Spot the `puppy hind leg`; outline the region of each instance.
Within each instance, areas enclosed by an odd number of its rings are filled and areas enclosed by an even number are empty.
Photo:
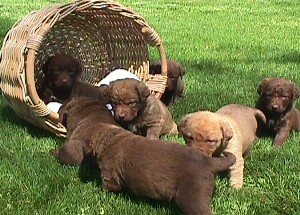
[[[282,146],[288,138],[289,134],[290,134],[291,130],[290,128],[282,128],[276,135],[274,141],[274,146],[278,148],[281,147],[282,147]]]
[[[180,209],[184,215],[211,215],[212,213],[210,208],[210,204],[213,192],[214,185],[213,184],[213,179],[211,180],[212,184],[199,184],[199,182],[204,179],[198,179],[198,181],[196,184],[189,181],[187,183],[183,188],[178,190],[174,198],[175,202]]]
[[[161,131],[161,127],[159,126],[152,126],[148,128],[147,131],[146,137],[150,139],[156,140],[154,139],[159,139]]]

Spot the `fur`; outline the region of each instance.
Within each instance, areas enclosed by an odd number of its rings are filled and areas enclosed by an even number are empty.
[[[220,156],[224,151],[233,153],[236,157],[236,163],[230,167],[230,182],[232,187],[239,189],[243,187],[243,178],[244,158],[258,138],[258,135],[260,128],[266,121],[264,114],[258,109],[236,104],[231,104],[223,107],[214,113],[209,111],[200,111],[186,115],[181,121],[178,126],[179,133],[183,136],[188,146],[192,147],[210,156]]]
[[[266,114],[267,122],[265,129],[265,133],[275,136],[274,141],[274,147],[281,147],[286,141],[292,130],[293,131],[300,131],[300,113],[298,109],[294,107],[294,102],[299,98],[300,94],[299,90],[295,83],[289,80],[281,78],[267,78],[262,81],[257,90],[259,98],[256,104],[256,107]]]
[[[86,159],[95,162],[101,171],[102,187],[108,191],[113,192],[119,192],[125,189],[128,189],[137,195],[145,196],[150,198],[175,202],[184,214],[201,214],[205,215],[212,214],[209,205],[213,193],[214,183],[214,173],[228,169],[235,161],[235,156],[228,152],[224,158],[214,158],[204,155],[193,149],[179,144],[157,140],[152,140],[132,133],[117,125],[110,113],[105,109],[103,104],[93,99],[87,98],[75,98],[65,106],[62,110],[67,128],[73,128],[68,131],[68,136],[66,142],[60,149],[51,151],[54,156],[58,158],[61,162],[67,164],[80,165]]]

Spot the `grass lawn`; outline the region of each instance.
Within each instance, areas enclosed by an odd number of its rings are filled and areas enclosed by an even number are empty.
[[[144,17],[153,28],[157,30],[162,38],[169,58],[181,62],[186,68],[186,95],[184,99],[173,106],[171,110],[177,122],[187,113],[205,109],[214,111],[224,105],[231,103],[239,103],[253,107],[257,98],[256,88],[264,77],[284,77],[292,80],[300,86],[300,4],[299,0],[176,0],[120,0],[119,2],[136,11]],[[49,149],[62,145],[63,140],[48,132],[35,127],[19,118],[4,102],[0,96],[0,215],[13,214],[77,214],[83,215],[106,214],[133,214],[158,215],[178,214],[179,210],[173,205],[163,202],[138,197],[129,193],[114,194],[105,192],[101,187],[97,171],[83,168],[63,166],[48,154]],[[300,133],[293,133],[280,151],[272,147],[272,139],[266,137],[259,140],[246,160],[245,185],[242,190],[236,191],[229,187],[228,179],[216,175],[215,184],[215,191],[211,205],[214,214],[219,215],[229,214],[236,215],[283,215],[300,214]],[[0,0],[0,45],[7,32],[15,22],[29,13],[51,4],[70,2],[67,0]],[[182,137],[164,138],[184,144]],[[152,53],[153,61],[157,53]]]

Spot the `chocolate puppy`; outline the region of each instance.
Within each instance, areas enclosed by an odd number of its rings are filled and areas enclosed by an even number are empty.
[[[175,202],[181,210],[183,214],[200,214],[207,215],[212,214],[209,205],[213,193],[214,183],[214,173],[228,169],[235,161],[235,156],[228,152],[224,158],[214,158],[204,155],[197,151],[185,146],[171,142],[166,142],[158,140],[152,140],[132,133],[117,125],[109,112],[103,108],[103,104],[95,99],[83,98],[75,98],[62,109],[67,128],[72,128],[72,131],[68,132],[68,137],[66,143],[55,153],[62,163],[71,164],[80,164],[86,158],[90,158],[95,161],[101,171],[102,185],[107,191],[118,192],[127,189],[138,195],[144,196],[156,199],[171,201]],[[75,148],[77,154],[74,156]]]
[[[257,90],[260,96],[255,106],[262,111],[265,115],[267,120],[267,125],[265,129],[265,132],[275,136],[274,142],[274,146],[280,147],[284,144],[292,130],[300,131],[300,114],[299,110],[294,107],[294,103],[298,97],[299,98],[300,94],[299,90],[294,82],[281,78],[267,78],[262,81]]]
[[[166,89],[161,98],[161,101],[167,106],[168,106],[172,105],[175,101],[177,97],[182,98],[184,95],[184,85],[183,76],[185,75],[186,71],[184,67],[178,62],[172,60],[168,60],[167,62],[168,72],[168,76]],[[161,74],[161,61],[157,61],[150,65],[149,70],[150,74]]]
[[[80,96],[86,96],[95,98],[104,99],[101,93],[99,88],[87,83],[84,83],[78,80],[78,78],[82,71],[82,67],[78,60],[69,55],[65,54],[58,54],[51,57],[47,60],[43,66],[43,70],[44,76],[41,87],[38,91],[39,97],[47,104],[50,102],[56,102],[63,103],[69,99],[73,97]]]
[[[109,100],[113,108],[114,114],[115,119],[125,128],[137,134],[153,139],[159,139],[160,136],[166,134],[172,135],[177,133],[177,124],[173,120],[171,114],[166,106],[157,98],[153,95],[150,95],[150,91],[148,87],[143,82],[133,79],[125,79],[121,80],[118,80],[111,82],[104,92],[105,95]]]

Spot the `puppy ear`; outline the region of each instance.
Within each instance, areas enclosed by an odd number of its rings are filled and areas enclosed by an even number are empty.
[[[156,74],[161,72],[161,62],[159,61],[157,61],[155,62],[149,66],[149,70],[151,74]]]
[[[186,71],[182,64],[178,63],[179,69],[179,74],[181,78],[186,74]]]
[[[229,142],[229,141],[233,136],[233,131],[228,122],[227,122],[223,120],[221,122],[220,120],[221,130],[222,128],[223,137],[221,145],[221,147],[225,149],[227,146]]]
[[[265,85],[269,80],[271,78],[267,78],[263,79],[263,80],[260,84],[257,89],[257,92],[260,96],[262,92]]]
[[[76,62],[77,66],[77,76],[79,77],[81,75],[82,71],[82,66],[80,62],[78,62],[80,61],[74,58]]]
[[[145,102],[150,95],[150,91],[148,87],[149,86],[145,86],[147,85],[141,81],[139,81],[135,86],[135,88],[137,91],[139,95],[140,100],[143,102]]]
[[[52,57],[49,57],[45,63],[43,65],[42,70],[46,77],[47,75],[48,77],[48,69],[49,65],[52,60],[54,56],[50,56]]]
[[[110,101],[110,97],[111,87],[112,89],[111,85],[103,85],[99,86],[100,95],[101,94],[102,94],[105,100],[105,101],[109,102]]]
[[[298,87],[297,87],[295,83],[293,83],[293,101],[297,100],[300,96],[300,92]]]

